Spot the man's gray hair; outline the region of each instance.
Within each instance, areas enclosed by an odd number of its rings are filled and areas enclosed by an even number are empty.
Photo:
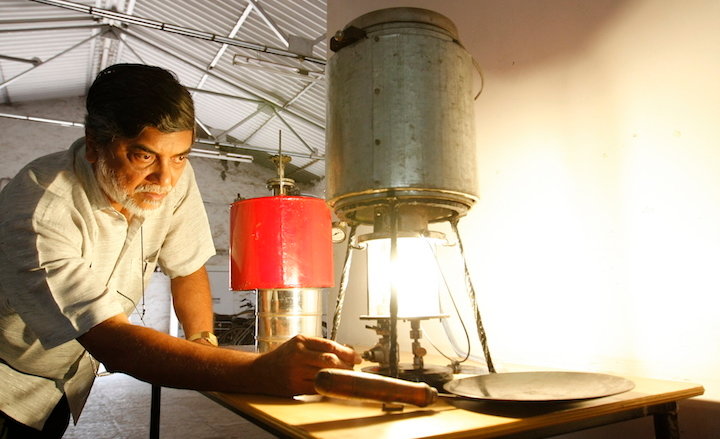
[[[192,97],[186,88],[180,84],[172,73],[159,67],[137,64],[116,64],[101,71],[89,89],[86,101],[87,114],[85,119],[86,135],[92,137],[99,147],[105,147],[118,138],[130,139],[139,136],[143,129],[150,126],[166,133],[195,129],[195,115]]]

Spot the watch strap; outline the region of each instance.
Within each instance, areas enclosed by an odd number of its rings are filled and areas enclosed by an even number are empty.
[[[207,341],[214,346],[218,347],[218,342],[217,338],[213,332],[207,331],[202,331],[187,337],[187,341],[194,341],[199,339],[203,339]]]

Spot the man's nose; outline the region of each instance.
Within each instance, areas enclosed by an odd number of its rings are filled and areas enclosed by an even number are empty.
[[[153,171],[148,175],[147,179],[153,183],[164,187],[172,185],[172,169],[169,164],[162,160],[158,160],[155,165]]]

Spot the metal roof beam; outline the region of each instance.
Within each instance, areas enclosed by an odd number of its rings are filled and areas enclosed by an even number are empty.
[[[222,132],[218,134],[218,137],[222,137],[222,136],[227,134],[231,131],[237,128],[253,118],[258,114],[263,111],[263,110],[266,106],[265,105],[261,105],[252,113],[233,125],[229,128]]]
[[[317,83],[313,82],[308,84],[288,102],[284,104],[281,110],[285,110],[302,96]],[[278,112],[274,111],[272,115],[249,135],[245,140],[246,142],[248,141],[278,115]]]
[[[35,57],[31,59],[28,59],[11,56],[5,55],[1,55],[0,53],[0,59],[11,61],[26,63],[31,63],[29,64],[37,65],[41,63],[41,61],[39,58]]]
[[[326,65],[326,60],[318,58],[297,54],[287,50],[221,36],[213,33],[171,24],[159,21],[85,5],[64,0],[30,0],[35,2],[68,9],[94,16],[115,20],[124,23],[131,24],[205,40],[271,54],[310,62],[322,65]]]
[[[83,123],[59,120],[29,116],[19,115],[7,113],[0,113],[0,117],[14,119],[46,123],[59,125],[67,127],[76,127],[83,128],[84,124]]]
[[[204,73],[196,86],[197,89],[202,89],[209,75],[206,73],[214,68],[229,46],[225,43],[223,43],[216,53],[206,69],[206,72]],[[229,38],[234,38],[239,30],[245,22],[253,7],[252,2],[246,6],[246,7],[233,28],[228,35]]]
[[[286,33],[282,31],[272,19],[263,9],[256,0],[249,0],[249,3],[253,5],[265,23],[282,42],[286,47],[289,47],[289,37]]]
[[[203,139],[195,139],[195,143],[207,145],[213,145],[217,147],[226,147],[242,149],[266,153],[272,155],[276,155],[278,150],[255,146],[244,143],[220,142]],[[309,159],[315,159],[324,160],[324,156],[314,155],[303,153],[287,151],[283,151],[283,155],[294,157]]]
[[[47,16],[48,17],[36,18],[26,18],[15,20],[0,20],[0,26],[5,26],[9,24],[20,24],[39,23],[58,22],[81,21],[92,21],[92,19],[88,17],[61,16],[57,16],[53,17]]]
[[[306,141],[297,132],[281,115],[278,110],[275,110],[275,114],[283,123],[296,137],[306,148],[309,152],[310,151],[312,156],[316,155],[318,151],[317,149],[310,147]]]
[[[88,29],[92,29],[105,27],[108,25],[104,24],[90,23],[83,25],[50,26],[40,27],[7,28],[3,28],[3,25],[0,21],[0,33],[23,32],[31,32],[48,31],[65,30]]]
[[[275,103],[263,97],[258,95],[258,93],[244,88],[236,83],[228,80],[212,72],[208,72],[208,75],[216,79],[251,95],[276,108],[279,108],[288,113],[321,130],[326,129],[323,125],[316,121],[285,106]],[[189,61],[181,57],[167,49],[149,41],[131,32],[124,30],[125,34],[142,42],[153,48],[166,54],[200,71],[205,72],[204,68],[200,67]]]
[[[203,94],[207,94],[226,98],[239,100],[261,104],[269,104],[266,100],[254,98],[249,98],[241,96],[228,94],[220,92],[213,91],[205,89],[201,89],[185,86],[189,91]]]
[[[267,153],[272,155],[278,153],[274,149],[255,146],[243,143],[241,144],[230,142],[220,142],[206,139],[196,138],[193,143],[204,145],[210,145],[216,148],[224,147],[249,150],[252,151]],[[6,118],[36,122],[53,124],[68,127],[84,128],[84,124],[79,122],[75,122],[51,119],[20,115],[5,113],[0,113],[0,118]],[[324,156],[315,156],[303,153],[291,152],[284,151],[283,154],[286,155],[301,158],[319,160],[324,160]],[[209,158],[227,159],[221,155]]]

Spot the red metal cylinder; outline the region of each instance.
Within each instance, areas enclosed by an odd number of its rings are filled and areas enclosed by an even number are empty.
[[[333,272],[330,211],[323,199],[309,197],[280,195],[243,200],[232,203],[230,215],[230,286],[232,290],[299,288],[323,288],[333,286]]]

